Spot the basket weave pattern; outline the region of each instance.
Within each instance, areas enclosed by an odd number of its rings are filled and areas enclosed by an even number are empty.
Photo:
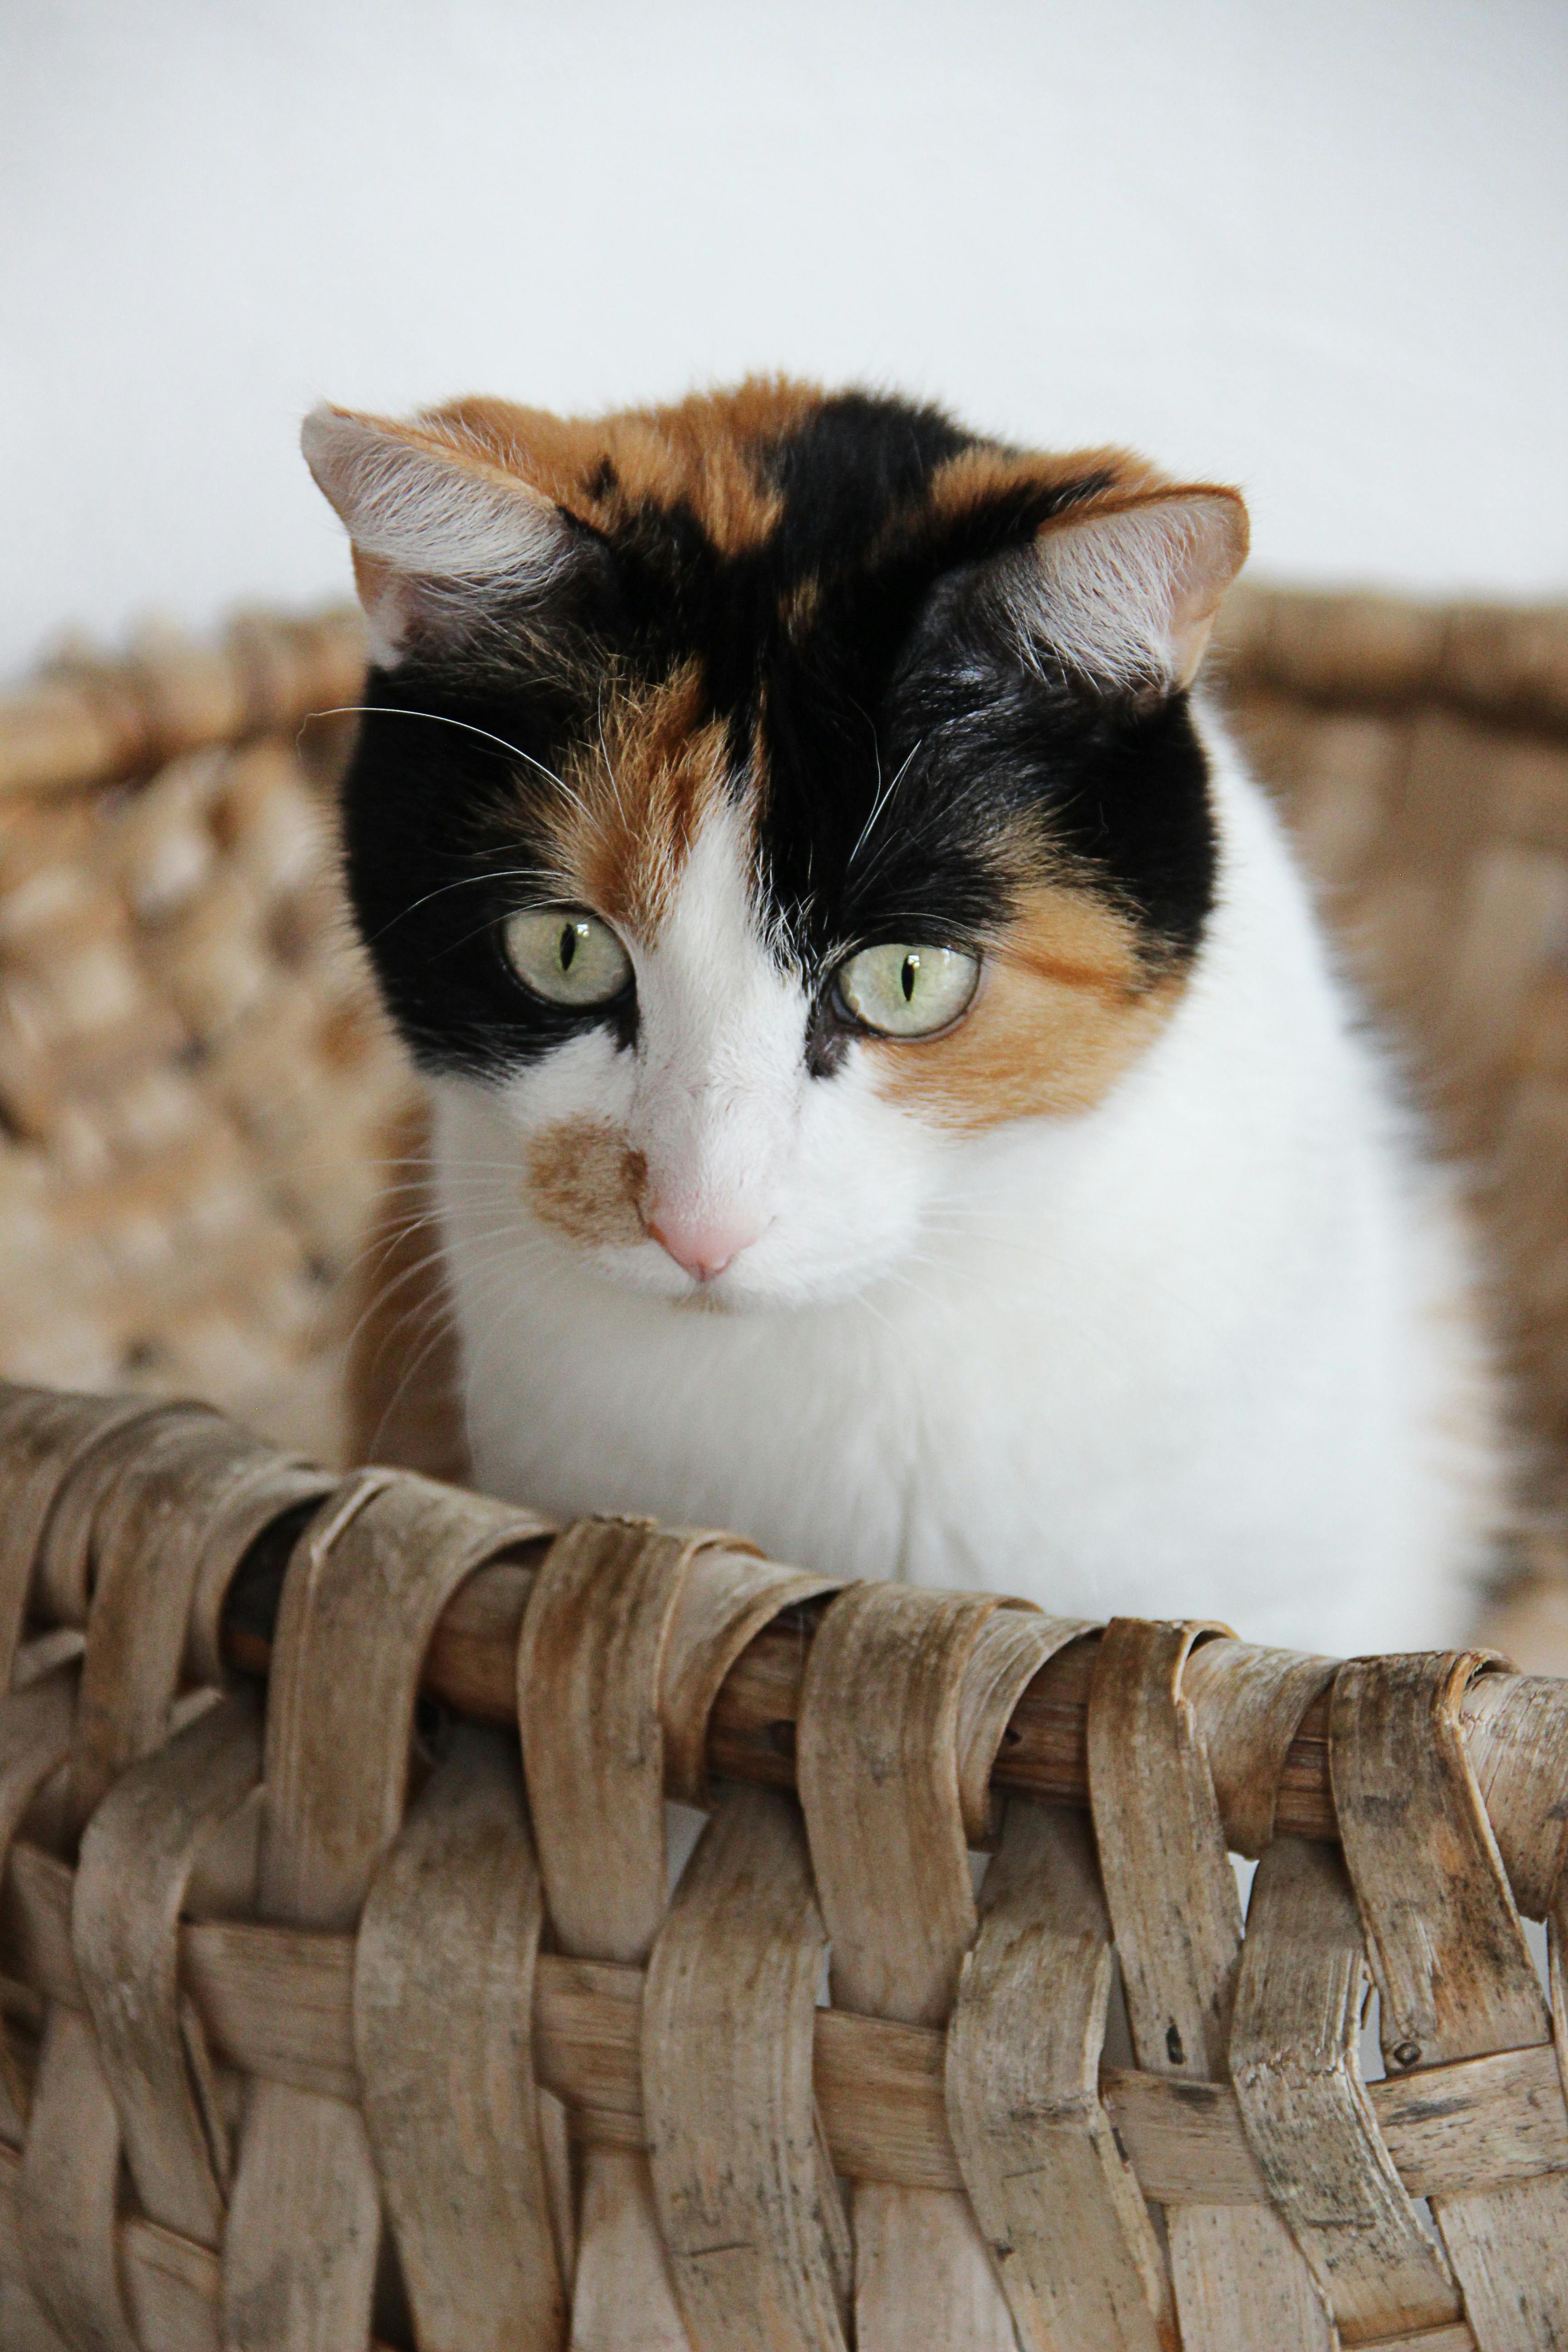
[[[68,665],[0,710],[0,1371],[16,1379],[208,1396],[272,1433],[334,1452],[343,1294],[379,1186],[382,1136],[409,1082],[348,939],[336,894],[325,782],[344,741],[342,724],[302,728],[310,713],[356,700],[363,669],[361,631],[350,618],[306,624],[241,623],[216,651],[159,644],[115,667]]]
[[[201,1408],[9,1390],[0,1395],[0,1837],[5,2032],[0,2082],[0,2339],[10,2352],[351,2352],[375,2340],[437,2352],[1281,2352],[1345,2344],[1542,2352],[1568,2341],[1567,1685],[1500,1673],[1475,1655],[1333,1661],[1256,1650],[1215,1629],[1120,1620],[1100,1630],[990,1597],[825,1581],[758,1558],[735,1538],[615,1518],[564,1528],[405,1472],[322,1475]],[[696,1853],[668,1895],[666,1794],[708,1811]],[[1364,2084],[1356,2056],[1366,1984],[1375,1981],[1389,2080]],[[1555,2000],[1548,2010],[1519,1913],[1552,1918]],[[1227,1850],[1260,1856],[1244,1935]],[[991,1853],[977,1900],[970,1852]]]
[[[1568,611],[1423,607],[1392,599],[1243,590],[1226,601],[1214,674],[1261,775],[1277,788],[1352,970],[1384,1013],[1449,1146],[1462,1158],[1492,1246],[1499,1312],[1520,1382],[1522,1430],[1531,1443],[1531,1493],[1558,1520],[1568,1499]]]

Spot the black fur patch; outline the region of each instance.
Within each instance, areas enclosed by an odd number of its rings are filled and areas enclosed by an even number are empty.
[[[686,505],[636,507],[612,537],[584,527],[578,564],[549,609],[491,614],[468,653],[412,654],[393,673],[373,673],[360,744],[343,791],[351,898],[393,1014],[426,1066],[492,1072],[532,1060],[597,1019],[633,1038],[635,1004],[583,1015],[540,1003],[512,976],[499,945],[507,913],[556,894],[543,867],[542,803],[569,755],[595,742],[608,695],[662,681],[695,658],[705,684],[704,719],[724,722],[734,791],[760,791],[759,887],[818,1002],[805,1048],[812,1070],[828,1076],[842,1059],[826,984],[852,947],[905,938],[980,948],[1003,927],[1020,885],[1045,870],[1099,890],[1137,922],[1151,978],[1192,958],[1212,904],[1216,848],[1204,756],[1184,698],[1099,693],[1067,669],[1025,660],[989,588],[988,565],[1016,553],[1050,516],[1106,486],[1099,474],[1045,487],[1022,476],[946,512],[931,499],[932,475],[975,442],[938,412],[858,393],[826,400],[750,456],[782,511],[763,545],[722,555]]]

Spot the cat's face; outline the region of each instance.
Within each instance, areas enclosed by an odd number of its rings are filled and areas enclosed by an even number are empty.
[[[578,425],[489,402],[466,402],[403,427],[321,410],[306,425],[307,457],[351,530],[375,662],[344,810],[350,892],[390,1008],[424,1066],[487,1093],[516,1164],[487,1167],[484,1186],[611,1279],[674,1302],[743,1307],[844,1297],[910,1256],[978,1138],[1016,1121],[1089,1113],[1163,1024],[1184,987],[1212,898],[1215,851],[1205,764],[1184,694],[1219,598],[1245,554],[1245,510],[1230,491],[1173,488],[1121,452],[1039,458],[970,438],[936,414],[865,396],[754,383],[734,394]]]

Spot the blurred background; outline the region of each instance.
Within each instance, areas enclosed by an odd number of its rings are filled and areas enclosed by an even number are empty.
[[[957,0],[463,1],[439,9],[405,0],[5,0],[0,31],[0,675],[16,673],[66,621],[113,636],[147,611],[205,624],[239,598],[300,602],[345,586],[346,552],[296,456],[298,415],[319,397],[395,412],[471,389],[570,409],[624,404],[762,367],[912,388],[1008,436],[1052,445],[1125,438],[1177,469],[1241,482],[1254,506],[1257,564],[1271,575],[1525,596],[1568,589],[1568,8],[1551,0]]]

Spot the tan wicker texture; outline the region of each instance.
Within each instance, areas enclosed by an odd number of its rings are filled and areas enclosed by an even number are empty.
[[[1335,2345],[1542,2352],[1568,2342],[1567,1684],[1500,1672],[1479,1655],[1333,1662],[1253,1649],[1214,1627],[1056,1622],[1003,1599],[824,1582],[759,1559],[731,1537],[605,1519],[565,1528],[405,1472],[310,1473],[203,1408],[88,1399],[0,1389],[0,2340],[9,2352],[1328,2352]],[[664,1797],[702,1806],[708,1824],[671,1897]],[[1376,1984],[1387,2079],[1364,2081],[1359,2053],[1366,1986]],[[1520,1914],[1550,1917],[1557,1968],[1549,2010]],[[1261,1856],[1244,1929],[1226,1849]]]
[[[384,1129],[408,1084],[342,926],[332,878],[328,791],[353,719],[301,726],[310,713],[357,699],[363,656],[357,622],[338,614],[310,624],[239,623],[216,652],[157,643],[111,669],[73,662],[0,708],[0,1372],[17,1378],[208,1396],[279,1437],[336,1451],[346,1273],[355,1260],[380,1181]]]

